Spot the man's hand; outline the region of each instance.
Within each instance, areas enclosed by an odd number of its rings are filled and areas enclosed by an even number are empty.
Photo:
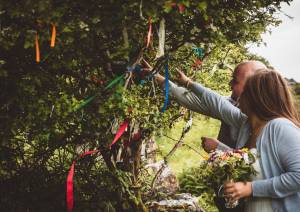
[[[246,197],[251,196],[252,192],[252,183],[250,182],[229,182],[224,185],[224,195],[229,198],[233,200],[237,200]]]
[[[218,147],[219,141],[217,139],[205,137],[201,137],[202,142],[202,146],[205,151],[209,153],[209,152],[213,151]]]
[[[188,82],[192,82],[192,80],[186,76],[183,72],[178,70],[177,68],[176,70],[177,72],[175,80],[182,86],[186,87],[188,83]]]

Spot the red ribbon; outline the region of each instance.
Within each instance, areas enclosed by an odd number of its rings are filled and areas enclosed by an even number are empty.
[[[73,186],[73,180],[75,167],[76,159],[72,164],[68,174],[67,180],[66,197],[68,211],[71,212],[73,208],[74,203]],[[129,123],[128,120],[125,120],[121,125],[117,132],[113,141],[110,145],[110,147],[118,141],[118,140],[122,135],[126,129]],[[88,155],[99,152],[99,150],[92,150],[79,155],[79,158],[82,158]]]
[[[95,76],[93,76],[92,75],[91,80],[97,84],[101,84],[100,85],[104,84],[104,80],[99,79]]]
[[[116,134],[114,139],[110,145],[110,147],[115,144],[124,132],[127,127],[129,123],[128,120],[125,120],[121,125]]]
[[[185,6],[184,5],[179,3],[177,4],[173,2],[173,3],[170,4],[173,9],[174,7],[178,6],[178,9],[180,13],[184,12],[185,8]]]
[[[171,2],[171,7],[176,7],[177,4],[173,2],[172,4]]]
[[[185,8],[184,5],[180,4],[178,4],[178,8],[180,13],[184,12]]]
[[[147,38],[147,42],[146,47],[148,48],[150,44],[151,37],[152,33],[152,20],[150,16],[149,19],[149,28]]]
[[[66,198],[68,211],[71,212],[73,208],[74,201],[73,188],[73,182],[74,172],[76,160],[72,163],[70,170],[68,174],[67,181],[67,189]],[[86,152],[80,155],[79,157],[81,158],[87,155],[88,155],[99,152],[99,150],[92,150],[87,152]]]
[[[193,69],[199,68],[197,67],[200,66],[202,63],[202,61],[198,58],[196,58],[193,65],[192,66]]]

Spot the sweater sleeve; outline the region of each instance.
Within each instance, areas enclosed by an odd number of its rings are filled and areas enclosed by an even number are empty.
[[[231,104],[226,98],[209,89],[204,87],[198,83],[193,82],[190,87],[194,94],[198,97],[199,101],[199,107],[201,107],[201,110],[204,111],[212,117],[216,118],[223,121],[227,124],[238,129],[240,128],[242,124],[247,118],[247,116],[240,111],[240,109]]]
[[[178,103],[184,107],[196,112],[221,120],[222,116],[218,113],[214,113],[214,110],[210,109],[211,108],[210,104],[206,103],[210,101],[203,101],[206,100],[202,97],[202,91],[204,96],[208,93],[207,95],[214,95],[217,97],[215,98],[222,97],[213,92],[212,92],[207,89],[203,89],[197,93],[201,93],[201,94],[196,95],[195,92],[190,91],[185,88],[177,86],[177,85],[170,81],[169,82],[169,88],[170,96],[174,98]],[[231,148],[221,142],[219,142],[217,149],[220,150],[224,151],[231,150]],[[236,108],[225,98],[223,97],[219,99],[229,104],[231,108]],[[209,93],[211,92],[212,94]]]
[[[180,105],[186,108],[195,112],[215,118],[212,114],[208,113],[211,112],[205,107],[203,105],[200,98],[192,92],[183,87],[178,86],[172,82],[170,80],[169,83],[169,90],[170,96],[176,100]]]
[[[254,181],[252,182],[253,196],[262,196],[276,198],[282,198],[290,195],[300,191],[300,129],[291,123],[287,123],[282,120],[274,124],[270,125],[270,130],[269,134],[271,139],[270,139],[268,144],[270,148],[271,152],[266,153],[274,155],[274,161],[273,168],[278,167],[277,170],[281,170],[281,174],[268,179]],[[264,152],[264,149],[260,150]]]

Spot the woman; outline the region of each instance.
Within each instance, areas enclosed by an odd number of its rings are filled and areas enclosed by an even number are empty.
[[[192,81],[180,72],[178,82],[192,91],[197,97],[201,110],[210,111],[215,117],[224,121],[238,130],[237,148],[246,147],[257,150],[258,158],[255,168],[260,172],[252,181],[247,183],[241,182],[229,183],[225,185],[225,194],[230,197],[233,201],[241,198],[250,197],[250,201],[246,203],[245,211],[258,212],[278,211],[283,212],[287,211],[292,212],[299,211],[300,205],[300,123],[298,114],[295,107],[293,98],[286,82],[280,74],[273,70],[265,69],[261,69],[247,80],[244,90],[240,98],[240,106],[241,110],[231,104],[223,97],[199,84]],[[180,97],[176,91],[180,90],[172,85],[170,92],[175,99],[180,102]]]
[[[238,132],[236,148],[242,148],[246,146],[253,149],[257,149],[258,155],[258,159],[257,168],[260,172],[252,182],[245,183],[241,182],[229,183],[225,185],[225,194],[235,200],[247,197],[251,197],[247,204],[246,211],[258,212],[277,211],[283,212],[288,211],[290,212],[299,211],[300,206],[300,121],[295,107],[293,98],[286,82],[279,73],[273,70],[262,69],[247,80],[245,87],[240,99],[240,109],[234,106],[225,98],[198,83],[194,82],[188,78],[180,71],[177,82],[188,89],[179,87],[170,81],[169,90],[170,95],[178,102],[194,111],[204,111],[211,116],[224,121]],[[164,82],[164,78],[156,74],[155,78],[162,86]]]
[[[244,90],[240,98],[240,105],[241,111],[249,117],[248,119],[252,129],[252,133],[247,143],[247,147],[252,148],[256,148],[259,156],[257,166],[258,171],[261,171],[253,181],[245,183],[241,182],[229,183],[225,185],[225,193],[234,200],[252,196],[252,198],[246,205],[246,211],[299,211],[300,205],[300,123],[298,114],[295,107],[293,98],[286,82],[275,70],[262,70],[247,80]]]

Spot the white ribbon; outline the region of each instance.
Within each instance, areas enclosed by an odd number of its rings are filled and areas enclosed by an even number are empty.
[[[159,28],[158,37],[159,35],[159,40],[158,51],[156,55],[156,58],[158,58],[164,55],[165,38],[165,19],[163,19],[165,18],[161,19]]]

